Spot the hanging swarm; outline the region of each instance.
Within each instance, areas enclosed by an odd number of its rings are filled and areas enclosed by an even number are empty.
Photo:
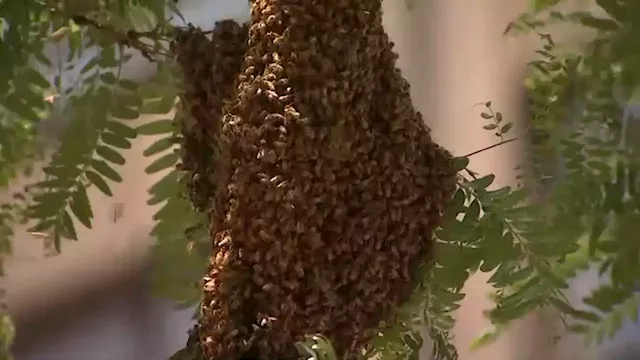
[[[232,20],[224,20],[216,23],[210,39],[201,29],[190,26],[185,30],[180,31],[173,45],[177,60],[183,72],[184,91],[179,106],[186,112],[182,118],[181,129],[183,137],[182,148],[182,169],[192,175],[189,185],[190,198],[196,208],[201,211],[209,210],[215,191],[210,185],[215,182],[207,178],[216,174],[216,161],[219,150],[217,146],[223,103],[233,98],[236,92],[236,80],[240,72],[246,48],[248,29],[248,24],[241,25]]]
[[[412,290],[410,273],[431,254],[434,232],[445,204],[453,193],[456,181],[450,155],[431,140],[430,132],[411,103],[408,84],[396,67],[396,55],[381,23],[381,0],[252,0],[251,25],[233,102],[223,106],[222,124],[217,124],[221,103],[211,100],[211,79],[221,79],[219,74],[209,75],[197,65],[198,59],[187,60],[184,65],[193,78],[186,83],[206,89],[186,91],[205,95],[193,96],[191,111],[204,131],[198,141],[216,141],[221,152],[216,177],[205,176],[207,169],[198,170],[219,195],[207,206],[219,208],[212,213],[212,237],[215,250],[203,283],[202,315],[199,325],[200,339],[206,359],[233,360],[242,358],[265,359],[288,359],[297,357],[293,344],[307,334],[322,333],[331,339],[340,357],[356,358],[382,321],[392,319],[394,307],[408,298]],[[194,56],[213,56],[208,50]]]

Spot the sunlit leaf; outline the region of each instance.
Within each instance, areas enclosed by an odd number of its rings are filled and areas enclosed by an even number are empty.
[[[495,175],[491,174],[490,174],[476,180],[473,180],[469,185],[477,189],[484,189],[488,187],[488,186],[492,184],[495,178]]]
[[[63,211],[63,224],[64,228],[69,235],[69,237],[73,240],[77,240],[77,235],[73,221],[67,211]]]
[[[118,165],[122,165],[126,162],[125,158],[116,151],[109,147],[105,146],[98,146],[96,149],[96,153],[104,159],[110,162]]]
[[[121,149],[131,149],[131,142],[124,137],[119,136],[113,133],[107,132],[103,132],[100,137],[103,142],[108,145]]]
[[[149,32],[154,30],[158,24],[158,20],[153,12],[147,8],[139,5],[129,4],[127,14],[129,22],[133,28],[134,31],[141,33]]]
[[[113,194],[110,188],[106,182],[100,175],[95,172],[91,171],[87,171],[86,174],[87,179],[94,185],[103,193],[108,196],[113,196]]]
[[[91,220],[93,216],[89,199],[86,192],[85,188],[82,186],[78,186],[74,192],[70,203],[70,207],[73,213],[80,222],[87,228],[91,228]]]
[[[166,134],[173,133],[175,126],[173,120],[167,119],[163,119],[161,120],[157,120],[141,125],[136,129],[139,134],[146,135],[153,135]]]
[[[118,121],[111,120],[106,122],[105,128],[115,135],[124,138],[133,139],[137,137],[137,133],[135,128]]]
[[[99,160],[94,159],[91,163],[92,168],[98,173],[111,180],[115,182],[122,182],[123,178],[110,166],[106,162]]]
[[[170,153],[159,158],[154,161],[148,166],[144,169],[147,174],[152,174],[169,168],[175,166],[179,159],[178,155],[174,153]]]
[[[143,155],[147,157],[155,155],[167,150],[173,147],[175,143],[172,138],[165,138],[157,140],[144,150]]]

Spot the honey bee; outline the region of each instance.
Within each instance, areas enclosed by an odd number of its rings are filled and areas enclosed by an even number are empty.
[[[378,323],[390,320],[392,310],[409,296],[411,267],[433,248],[433,235],[442,209],[453,193],[456,181],[450,154],[433,142],[429,129],[411,102],[409,85],[396,66],[397,55],[382,25],[380,0],[342,0],[311,2],[282,2],[262,0],[252,2],[252,23],[243,25],[227,21],[217,24],[209,40],[193,29],[177,46],[178,61],[186,72],[184,102],[195,122],[189,131],[196,146],[185,146],[184,170],[194,173],[194,194],[207,212],[217,203],[216,212],[211,211],[211,235],[225,243],[214,256],[205,275],[200,333],[206,358],[231,359],[251,354],[264,358],[288,358],[297,339],[320,330],[331,339],[340,357],[350,360],[360,356],[367,341],[376,334]],[[256,321],[258,314],[278,319],[264,325]]]

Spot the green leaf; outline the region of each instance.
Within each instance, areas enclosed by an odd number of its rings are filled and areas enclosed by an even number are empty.
[[[27,212],[31,218],[40,219],[44,219],[55,216],[59,213],[60,208],[63,207],[69,195],[68,190],[59,190],[36,195],[33,199],[34,203],[28,207]]]
[[[128,91],[137,92],[140,86],[138,82],[127,79],[121,79],[123,78],[119,79],[118,84],[121,88],[128,90]],[[133,98],[137,99],[135,101],[136,106],[141,106],[142,104],[142,100],[139,96],[135,96],[127,95],[129,97],[133,99]]]
[[[478,201],[474,200],[469,206],[467,210],[466,211],[463,222],[467,224],[471,224],[476,223],[478,219],[480,214],[480,205]]]
[[[54,178],[56,179],[47,180],[35,183],[33,186],[43,189],[67,189],[72,187],[76,185],[75,179],[61,178]]]
[[[124,149],[130,149],[131,147],[131,143],[125,138],[109,132],[105,132],[101,134],[101,140],[106,144],[117,148]]]
[[[141,113],[148,114],[166,114],[170,112],[174,109],[176,101],[176,96],[167,96],[159,99],[150,100],[146,102],[141,109]]]
[[[180,191],[180,182],[179,184],[180,174],[176,171],[171,171],[160,180],[153,185],[148,191],[151,194],[160,201],[173,197]]]
[[[478,337],[471,342],[470,348],[473,350],[483,347],[495,342],[502,332],[502,328],[498,326],[495,326],[485,331]]]
[[[611,0],[596,0],[596,4],[601,8],[605,10],[609,16],[613,17],[612,18],[620,21],[625,20],[628,14],[626,7],[624,6],[625,2],[620,3],[619,1]]]
[[[69,238],[73,240],[77,240],[77,235],[73,221],[70,216],[67,210],[63,211],[63,216],[62,218],[64,230],[69,234]]]
[[[33,226],[28,229],[29,232],[49,232],[55,225],[57,221],[56,219],[51,218],[45,220],[39,221]]]
[[[128,120],[135,120],[139,118],[140,114],[138,110],[116,102],[111,108],[110,112],[112,116],[119,119]]]
[[[608,19],[594,17],[594,16],[585,13],[578,16],[578,19],[582,25],[603,31],[615,31],[619,30],[620,26],[616,21]]]
[[[167,119],[160,119],[162,120],[157,120],[141,125],[136,129],[139,134],[144,135],[151,135],[168,134],[173,133],[175,128],[174,125],[173,120]]]
[[[26,68],[23,73],[22,76],[24,80],[42,89],[48,89],[51,85],[49,81],[39,72],[32,68]]]
[[[128,7],[127,16],[128,20],[134,31],[140,33],[144,33],[153,31],[158,25],[158,20],[153,12],[145,7],[137,5],[129,4]]]
[[[105,129],[122,138],[135,139],[138,135],[135,128],[118,121],[111,120],[106,122]]]
[[[114,67],[118,66],[118,62],[116,58],[116,51],[114,45],[108,45],[101,48],[100,56],[98,61],[98,65],[103,68],[107,68]],[[113,44],[113,41],[110,43]]]
[[[406,333],[403,337],[403,339],[406,345],[410,347],[410,348],[414,350],[418,350],[420,349],[420,345],[418,343],[411,335],[407,334]]]
[[[466,195],[464,189],[460,187],[456,191],[453,197],[447,206],[447,213],[450,209],[453,213],[452,216],[455,216],[464,210],[464,204],[466,199]]]
[[[583,334],[587,333],[592,329],[588,326],[583,324],[572,324],[568,326],[567,325],[567,329],[572,332]]]
[[[589,238],[588,248],[590,256],[594,256],[598,248],[600,238],[607,226],[606,220],[603,214],[599,214],[594,217],[591,232]]]
[[[560,299],[552,297],[550,297],[549,300],[553,306],[557,308],[560,311],[565,314],[572,314],[576,311],[571,305]]]
[[[110,197],[114,195],[113,194],[105,180],[98,174],[92,171],[87,171],[86,174],[87,179],[101,191],[101,192]]]
[[[169,149],[176,144],[170,137],[166,138],[160,139],[153,143],[143,151],[143,155],[146,157],[152,156]]]
[[[116,151],[109,147],[105,146],[98,146],[96,149],[96,153],[100,156],[106,160],[110,162],[118,165],[122,165],[126,162],[125,158]]]
[[[111,167],[106,162],[99,160],[94,159],[91,163],[92,168],[98,172],[98,173],[115,182],[122,182],[123,180],[121,176]]]
[[[510,123],[507,123],[499,129],[501,134],[505,134],[510,131],[513,126],[513,123],[509,122]]]
[[[116,96],[116,101],[120,106],[124,106],[133,110],[138,108],[137,112],[143,104],[143,100],[135,93],[131,94],[123,93],[118,93]]]
[[[179,159],[179,155],[175,153],[171,153],[163,156],[152,162],[145,170],[146,174],[153,174],[158,172],[169,168],[175,166]]]
[[[40,117],[37,112],[34,111],[33,107],[28,104],[17,98],[9,99],[9,98],[4,102],[4,106],[10,111],[23,118],[24,119],[32,121],[39,121]]]
[[[100,80],[109,85],[111,85],[115,84],[118,80],[114,72],[105,72],[99,75]]]
[[[627,303],[627,307],[630,321],[637,323],[640,319],[640,303],[638,300],[637,295],[634,295]]]
[[[489,125],[485,125],[484,124],[483,129],[488,130],[493,130],[497,128],[499,126],[495,124],[487,124]]]
[[[589,322],[591,322],[595,323],[600,321],[601,317],[595,313],[582,310],[575,310],[572,315],[577,319]]]
[[[510,209],[520,205],[522,203],[529,197],[530,193],[527,188],[521,187],[523,188],[517,188],[512,191],[507,195],[503,197],[498,200],[501,206],[507,209]]]
[[[493,115],[483,112],[482,111],[481,116],[484,119],[490,120],[488,119],[493,119]]]
[[[607,319],[609,331],[608,332],[609,338],[612,338],[621,327],[622,325],[622,318],[623,314],[619,311],[614,310],[610,315],[608,319]]]
[[[84,186],[78,186],[74,192],[70,203],[70,207],[73,213],[84,226],[90,229],[92,227],[91,222],[93,215],[88,197]]]
[[[491,174],[490,174],[480,178],[472,181],[469,185],[474,188],[477,189],[485,189],[492,184],[495,179],[495,175]]]

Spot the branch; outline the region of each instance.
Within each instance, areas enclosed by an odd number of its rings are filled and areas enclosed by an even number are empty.
[[[158,51],[155,51],[150,47],[139,39],[145,37],[153,39],[158,35],[158,28],[147,32],[138,32],[131,30],[126,31],[126,33],[120,32],[113,28],[113,27],[101,24],[82,15],[77,15],[70,18],[77,24],[82,25],[89,26],[108,33],[116,37],[118,43],[121,45],[139,50],[146,59],[152,62],[156,61],[151,56],[151,54],[156,53],[160,55],[171,56],[168,54],[162,53]]]
[[[463,156],[464,157],[469,157],[480,153],[505,144],[518,140],[520,138],[513,138],[511,139],[505,140],[493,145],[480,149]]]

